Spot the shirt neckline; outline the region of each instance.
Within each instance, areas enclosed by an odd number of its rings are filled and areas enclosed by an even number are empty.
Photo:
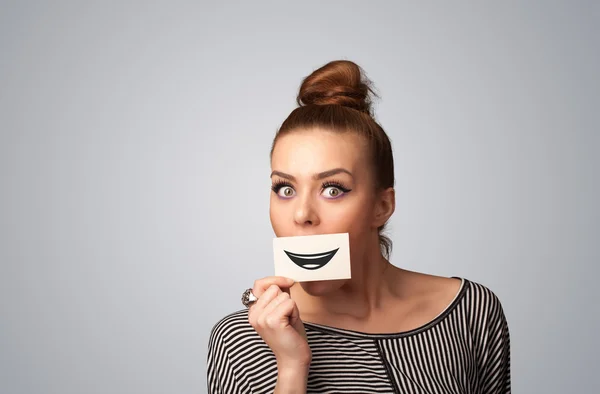
[[[371,333],[348,329],[339,328],[331,326],[316,323],[304,322],[307,331],[313,330],[331,334],[335,334],[345,336],[357,338],[369,338],[380,339],[405,337],[418,334],[431,328],[438,324],[448,316],[456,307],[460,302],[469,287],[470,283],[467,279],[460,277],[453,276],[450,278],[461,279],[461,285],[459,290],[452,301],[447,305],[445,309],[434,318],[428,322],[420,326],[410,330],[400,332],[380,333]]]

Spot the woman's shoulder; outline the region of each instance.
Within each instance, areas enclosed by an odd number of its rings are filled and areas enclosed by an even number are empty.
[[[207,371],[209,392],[248,392],[242,387],[247,387],[252,382],[256,383],[262,380],[262,384],[268,386],[267,391],[272,391],[276,381],[277,366],[274,354],[250,324],[248,320],[248,309],[243,309],[228,314],[218,319],[211,329],[209,340],[207,358]],[[258,362],[261,368],[256,368]]]
[[[242,309],[227,314],[219,318],[213,325],[211,329],[210,336],[210,341],[218,340],[223,341],[242,334],[256,332],[249,323],[248,318],[248,309]]]
[[[479,311],[480,313],[493,314],[500,312],[503,308],[500,298],[492,288],[480,282],[465,278],[457,278],[463,280],[464,284],[464,301],[475,311]]]
[[[497,294],[493,289],[482,283],[465,277],[458,276],[446,277],[403,270],[406,277],[405,282],[410,282],[410,292],[421,298],[434,301],[439,303],[438,308],[443,305],[447,305],[447,309],[461,305],[470,312],[479,313],[496,313],[502,309],[502,304]]]
[[[457,319],[469,325],[464,328],[474,331],[482,331],[487,327],[506,324],[502,302],[496,292],[488,286],[480,282],[461,276],[444,277],[411,271],[402,270],[403,275],[404,289],[411,294],[414,299],[420,300],[421,309],[429,308],[432,316],[437,314],[436,322],[446,319]]]
[[[461,278],[463,281],[460,300],[458,299],[454,309],[454,318],[458,318],[463,321],[466,327],[474,336],[474,338],[478,338],[485,342],[484,338],[497,337],[504,337],[508,343],[508,323],[501,299],[493,289],[482,283],[465,278]]]
[[[481,283],[470,280],[463,279],[468,286],[465,292],[461,304],[463,321],[468,324],[472,337],[472,345],[476,355],[482,382],[491,385],[487,391],[495,391],[494,386],[499,390],[510,392],[510,332],[508,323],[500,297],[489,287]]]
[[[217,348],[226,349],[230,356],[234,354],[242,348],[258,350],[263,348],[268,349],[268,347],[248,321],[248,309],[243,309],[229,313],[218,319],[211,329],[209,339],[209,348],[213,349]]]

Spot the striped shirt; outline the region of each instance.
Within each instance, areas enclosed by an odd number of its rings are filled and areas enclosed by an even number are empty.
[[[372,334],[304,322],[312,357],[307,384],[307,393],[510,393],[510,342],[508,326],[500,301],[489,288],[463,278],[461,288],[452,303],[428,324],[406,332],[386,334]],[[270,349],[249,323],[247,309],[224,316],[212,329],[209,341],[207,368],[208,393],[273,393],[277,379],[276,359]]]

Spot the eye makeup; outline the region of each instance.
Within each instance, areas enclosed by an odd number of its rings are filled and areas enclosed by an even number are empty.
[[[333,197],[326,197],[329,199],[335,199],[339,198],[348,193],[352,191],[352,189],[344,185],[341,181],[335,180],[327,180],[322,183],[321,188],[321,193],[324,189],[331,188],[335,188],[343,192],[339,196]],[[285,180],[277,180],[272,183],[271,190],[282,198],[291,198],[279,195],[282,188],[287,187],[294,189],[294,187],[289,181]]]
[[[282,180],[278,180],[272,183],[271,189],[276,193],[277,193],[284,187],[288,187],[293,188],[292,184],[290,182]]]
[[[325,181],[322,185],[323,190],[324,189],[330,187],[334,187],[340,190],[345,193],[352,191],[353,190],[345,186],[342,182],[334,180],[328,180],[330,181]]]

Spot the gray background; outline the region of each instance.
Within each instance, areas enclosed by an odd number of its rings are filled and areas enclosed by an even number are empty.
[[[198,2],[41,2],[3,2],[0,11],[0,393],[201,393],[206,391],[206,350],[210,329],[222,316],[241,308],[239,294],[257,278],[272,274],[271,227],[268,219],[270,142],[278,126],[291,111],[301,78],[331,59],[350,59],[363,66],[381,93],[376,115],[394,143],[397,177],[397,209],[388,232],[395,244],[391,262],[400,267],[440,275],[465,277],[489,286],[502,300],[511,330],[514,392],[598,392],[599,316],[595,287],[599,273],[599,131],[600,7],[594,1],[460,2],[322,2],[213,4]]]

